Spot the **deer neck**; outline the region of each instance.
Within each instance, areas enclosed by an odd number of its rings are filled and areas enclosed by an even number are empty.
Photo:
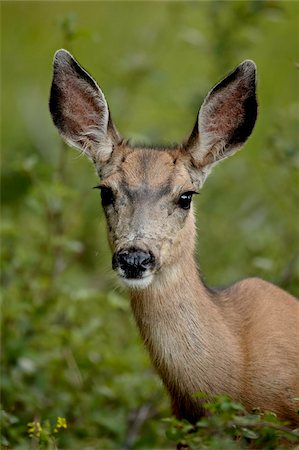
[[[236,380],[239,376],[237,368],[240,364],[240,354],[238,346],[225,323],[216,299],[216,294],[212,294],[204,285],[199,276],[194,254],[194,237],[191,244],[172,265],[163,269],[148,288],[141,290],[132,290],[130,294],[132,309],[142,337],[157,370],[171,393],[176,392],[173,396],[187,398],[189,403],[193,401],[193,393],[200,391],[208,392],[213,395],[220,392],[232,392],[231,380]],[[223,379],[225,374],[227,374],[227,390]],[[213,385],[214,392],[210,392]]]
[[[131,304],[136,321],[143,339],[150,352],[155,364],[165,364],[168,357],[175,360],[179,355],[194,347],[203,348],[206,344],[208,329],[214,328],[212,318],[220,315],[212,300],[211,295],[200,279],[194,257],[185,255],[174,264],[166,268],[158,274],[150,286],[141,290],[134,290],[130,291]]]
[[[151,339],[153,333],[157,326],[164,327],[169,332],[173,331],[177,336],[185,335],[189,335],[195,324],[196,328],[203,326],[213,314],[215,306],[211,300],[211,294],[200,279],[195,258],[195,223],[193,214],[191,210],[187,226],[183,231],[180,237],[179,241],[188,243],[186,245],[182,245],[172,263],[163,267],[154,277],[153,282],[147,288],[139,290],[131,289],[130,294],[132,307],[137,323],[146,342]]]

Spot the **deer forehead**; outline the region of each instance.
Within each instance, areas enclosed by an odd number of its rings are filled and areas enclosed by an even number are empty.
[[[158,191],[168,193],[178,189],[192,190],[193,186],[189,174],[179,150],[139,149],[141,148],[131,149],[126,148],[122,150],[121,162],[118,166],[116,172],[110,177],[103,181],[106,184],[114,184],[114,186],[119,188],[124,186],[128,189],[134,191],[146,188],[148,192],[156,192]]]

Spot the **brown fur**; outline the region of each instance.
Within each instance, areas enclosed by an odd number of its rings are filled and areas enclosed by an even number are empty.
[[[251,133],[256,119],[257,107],[255,92],[255,64],[250,61],[243,62],[208,94],[199,113],[194,129],[186,143],[173,149],[131,148],[122,140],[112,122],[104,95],[95,82],[64,49],[55,54],[50,106],[54,122],[65,140],[85,153],[95,164],[104,188],[113,194],[113,201],[105,205],[109,241],[115,256],[124,250],[137,249],[147,255],[153,254],[155,264],[138,278],[126,277],[124,271],[118,273],[131,288],[130,293],[132,309],[142,337],[155,366],[170,394],[175,414],[194,422],[203,414],[200,400],[194,397],[195,392],[202,391],[210,395],[227,394],[247,407],[273,411],[294,425],[299,423],[297,412],[299,405],[293,398],[299,396],[299,302],[281,289],[260,279],[245,279],[220,292],[214,292],[206,288],[199,277],[194,255],[196,235],[193,210],[180,206],[181,195],[200,189],[214,165],[239,149]]]
[[[258,407],[276,412],[279,416],[297,424],[299,404],[293,400],[299,393],[299,301],[277,287],[260,279],[246,279],[218,293],[213,293],[204,286],[199,277],[194,256],[195,238],[194,214],[190,212],[187,220],[177,236],[173,236],[172,231],[165,235],[165,226],[155,218],[155,225],[151,224],[152,233],[156,233],[156,243],[142,239],[142,245],[161,252],[162,267],[156,274],[153,282],[147,289],[130,291],[132,308],[141,334],[155,366],[171,395],[174,409],[178,415],[194,422],[202,412],[200,401],[192,396],[200,390],[212,395],[224,393],[241,402],[250,410]],[[147,186],[151,196],[156,188],[166,183],[169,178],[183,177],[179,160],[176,168],[167,165],[171,160],[171,155],[153,150],[134,150],[130,160],[130,170],[126,169],[127,178],[123,178],[131,190],[138,189],[136,174],[140,174],[141,180],[138,188]],[[171,256],[167,247],[164,255],[159,236],[159,224],[163,232],[163,241],[171,241]],[[165,169],[150,183],[151,176],[159,165]],[[141,170],[143,160],[148,160],[149,168],[146,176]],[[149,213],[155,217],[155,210],[151,209]],[[120,226],[127,222],[122,219]]]

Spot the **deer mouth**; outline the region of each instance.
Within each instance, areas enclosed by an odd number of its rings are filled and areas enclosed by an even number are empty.
[[[131,289],[144,289],[148,287],[151,283],[153,279],[153,274],[150,274],[141,278],[128,278],[121,276],[120,277],[120,278],[124,285],[130,288]]]

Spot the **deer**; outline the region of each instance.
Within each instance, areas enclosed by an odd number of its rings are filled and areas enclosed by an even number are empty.
[[[143,341],[153,365],[170,396],[173,414],[194,423],[205,414],[202,401],[195,393],[204,391],[209,398],[224,394],[241,403],[249,411],[255,408],[272,411],[279,417],[295,425],[299,424],[298,403],[295,399],[299,394],[299,302],[295,297],[271,283],[258,278],[246,278],[224,289],[208,288],[200,275],[195,255],[196,227],[192,197],[199,192],[214,166],[240,149],[251,134],[257,117],[256,78],[256,64],[247,59],[211,89],[201,106],[192,132],[181,144],[174,146],[151,147],[132,145],[120,135],[112,120],[105,96],[96,82],[68,51],[62,49],[55,52],[49,106],[53,121],[63,139],[91,160],[101,181],[98,186],[106,219],[108,239],[112,254],[112,268],[128,289],[131,307]]]

